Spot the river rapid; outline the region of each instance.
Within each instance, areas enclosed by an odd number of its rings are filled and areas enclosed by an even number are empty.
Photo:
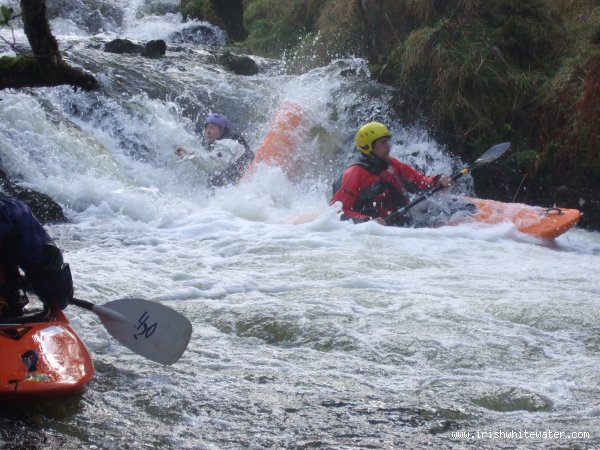
[[[357,126],[374,118],[389,123],[394,133],[393,155],[430,174],[450,173],[462,164],[422,130],[405,128],[391,113],[389,88],[369,80],[366,61],[345,58],[302,74],[287,74],[285,62],[256,58],[261,73],[250,77],[234,75],[214,63],[217,48],[197,43],[172,43],[169,36],[188,27],[174,11],[177,2],[132,2],[126,6],[108,2],[75,3],[51,22],[65,58],[93,73],[102,85],[97,92],[84,93],[65,87],[0,92],[0,147],[3,168],[22,185],[48,194],[63,207],[69,223],[47,226],[72,267],[76,297],[100,304],[117,298],[138,297],[160,302],[187,316],[194,326],[190,345],[178,363],[164,367],[135,355],[111,338],[95,315],[71,306],[66,313],[93,356],[96,374],[83,396],[51,402],[0,406],[0,446],[9,449],[413,448],[600,448],[600,290],[596,279],[600,266],[600,233],[574,228],[550,244],[521,234],[510,224],[407,228],[339,222],[336,208],[327,207],[332,181],[354,157],[352,140]],[[278,107],[289,99],[302,106],[303,114],[297,137],[303,173],[291,181],[279,167],[259,166],[253,177],[240,185],[211,190],[206,187],[207,174],[190,162],[178,163],[173,153],[175,145],[200,148],[195,122],[212,112],[226,113],[255,150],[260,144]],[[168,52],[161,60],[102,52],[102,44],[114,38],[167,40]],[[473,194],[468,178],[454,188],[454,193]],[[16,40],[27,43],[17,29]]]

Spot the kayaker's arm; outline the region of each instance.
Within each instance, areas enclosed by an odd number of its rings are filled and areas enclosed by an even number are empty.
[[[64,309],[69,303],[73,296],[73,284],[69,265],[64,263],[61,251],[56,246],[43,227],[31,212],[25,203],[7,196],[1,196],[0,201],[3,222],[2,227],[3,240],[11,239],[10,244],[14,250],[14,264],[22,269],[34,292],[44,304],[55,308]]]
[[[340,187],[330,201],[330,206],[339,201],[342,205],[342,220],[351,220],[356,223],[366,222],[372,219],[368,215],[362,214],[354,210],[360,191],[360,172],[361,168],[357,166],[353,166],[344,173]]]

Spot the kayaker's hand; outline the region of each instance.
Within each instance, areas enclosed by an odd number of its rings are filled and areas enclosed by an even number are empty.
[[[441,176],[438,181],[438,183],[441,187],[446,188],[453,185],[454,183],[454,181],[451,176],[446,176],[448,175],[444,176]]]
[[[183,157],[185,154],[186,153],[183,147],[177,146],[175,149],[175,154],[179,157]]]
[[[378,218],[371,219],[381,225],[387,225],[385,221],[386,220],[380,217],[376,217]]]

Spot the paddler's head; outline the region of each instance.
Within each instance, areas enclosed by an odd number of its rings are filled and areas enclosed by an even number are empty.
[[[215,113],[210,115],[205,119],[204,123],[205,135],[208,143],[212,143],[217,140],[222,138],[230,131],[232,126],[230,121],[227,117],[222,114]]]
[[[371,122],[360,127],[355,136],[355,141],[357,149],[365,156],[373,156],[380,160],[387,161],[391,150],[391,134],[388,128],[380,122]]]

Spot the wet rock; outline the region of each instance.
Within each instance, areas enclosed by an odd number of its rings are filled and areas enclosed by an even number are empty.
[[[222,45],[226,42],[224,36],[218,29],[214,29],[208,26],[202,25],[195,25],[174,33],[169,36],[169,41],[175,43],[189,43],[213,46]]]
[[[121,54],[125,53],[130,54],[140,54],[144,51],[144,47],[140,45],[134,43],[126,39],[116,39],[105,44],[104,51],[107,52]]]
[[[151,40],[146,43],[142,52],[141,56],[152,58],[159,58],[165,55],[167,47],[164,40]]]
[[[254,75],[258,73],[258,66],[254,60],[246,56],[242,56],[234,55],[229,52],[224,52],[218,59],[219,64],[238,75]]]
[[[18,199],[25,202],[34,214],[42,224],[55,223],[61,223],[68,222],[61,207],[47,195],[33,190],[16,185],[8,178],[4,172],[0,169],[0,192]]]
[[[488,387],[487,392],[480,396],[472,399],[473,403],[489,410],[500,412],[525,411],[533,412],[540,411],[550,411],[552,408],[552,401],[538,394],[516,387]]]

